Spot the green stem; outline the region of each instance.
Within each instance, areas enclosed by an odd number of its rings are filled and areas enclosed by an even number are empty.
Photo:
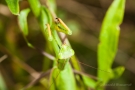
[[[39,1],[40,0],[33,0],[35,1],[31,0],[28,0],[28,1],[33,12],[36,17],[38,17],[40,15],[40,11],[41,5]]]

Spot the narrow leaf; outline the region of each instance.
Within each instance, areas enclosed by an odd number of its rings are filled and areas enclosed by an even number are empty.
[[[48,16],[46,12],[44,11],[44,7],[42,7],[41,10],[39,20],[40,26],[43,31],[44,34],[45,32],[46,27],[47,29],[47,25],[45,24],[48,24]]]
[[[93,89],[97,88],[96,87],[96,81],[92,79],[85,75],[83,75],[83,78],[85,85]]]
[[[28,0],[29,3],[32,10],[32,11],[37,18],[40,14],[41,5],[39,1],[40,0],[33,0],[35,1],[31,0]]]
[[[25,9],[21,11],[20,14],[18,18],[20,27],[24,35],[27,36],[28,34],[28,29],[27,18],[28,14],[30,11],[30,9]]]
[[[18,15],[19,25],[21,30],[23,34],[24,38],[26,42],[29,47],[34,48],[34,46],[30,43],[29,42],[26,37],[27,37],[28,33],[28,27],[27,18],[28,14],[30,11],[29,7],[28,9],[25,9],[21,11],[19,17]]]
[[[72,69],[69,63],[67,63],[66,66],[66,68],[62,71],[57,68],[53,68],[55,69],[52,71],[51,79],[52,87],[51,85],[50,90],[76,90],[76,86],[75,79]]]
[[[113,77],[111,78],[119,78],[123,73],[125,69],[123,66],[120,66],[116,68],[113,70]]]
[[[6,0],[8,6],[11,12],[15,15],[19,15],[19,0]]]
[[[47,8],[43,6],[42,6],[40,15],[39,20],[40,25],[43,35],[50,41],[52,41],[53,38],[51,29],[52,19],[51,15]]]
[[[47,16],[47,18],[45,18],[49,21],[47,22],[51,27],[52,23],[52,17],[51,12],[47,9],[49,8],[43,7],[43,9]]]
[[[6,85],[2,76],[0,72],[0,90],[7,90]]]
[[[119,36],[120,30],[119,26],[122,22],[124,14],[125,2],[125,0],[114,0],[110,7],[109,8],[107,12],[103,21],[103,22],[100,35],[100,42],[98,46],[98,65],[99,69],[105,70],[109,72],[112,72],[112,69],[111,69],[113,61],[117,52],[117,48]],[[98,73],[98,77],[103,80],[104,84],[105,83],[110,79],[111,74],[114,74],[112,73],[106,73],[99,70]]]

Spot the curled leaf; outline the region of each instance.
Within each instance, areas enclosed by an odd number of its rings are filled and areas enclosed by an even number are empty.
[[[119,78],[123,73],[125,69],[123,66],[120,66],[116,68],[113,70],[113,78]]]
[[[25,9],[21,11],[19,16],[18,17],[20,29],[22,30],[23,35],[26,42],[29,47],[34,48],[34,46],[30,43],[29,42],[26,37],[27,37],[28,33],[28,27],[27,18],[28,14],[30,11],[29,7],[28,9]]]
[[[112,71],[112,66],[115,56],[117,52],[117,49],[119,37],[120,29],[119,27],[122,22],[124,14],[125,4],[125,0],[114,0],[110,7],[109,8],[107,12],[103,21],[103,23],[101,29],[100,37],[98,38],[100,38],[100,42],[98,46],[98,65],[99,69],[101,69],[105,70],[109,72]],[[114,73],[103,73],[102,71],[98,70],[98,77],[102,79],[103,81],[103,83],[107,83],[113,74]]]
[[[28,29],[27,18],[28,14],[30,11],[30,9],[25,9],[21,11],[20,14],[18,18],[20,27],[24,35],[27,36],[28,34]]]

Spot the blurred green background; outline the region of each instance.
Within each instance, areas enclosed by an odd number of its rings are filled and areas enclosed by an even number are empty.
[[[39,72],[46,71],[50,68],[52,67],[52,62],[42,55],[39,52],[28,47],[19,28],[18,23],[17,17],[13,15],[12,15],[7,6],[5,0],[0,0],[0,57],[4,56],[2,55],[7,55],[8,57],[0,63],[0,74],[1,77],[0,78],[2,81],[2,77],[5,83],[8,90],[17,90],[22,87],[26,85],[30,82],[31,78],[28,72],[28,68],[24,69],[25,68],[21,65],[24,62],[33,69]],[[73,35],[68,37],[78,59],[82,62],[94,67],[97,67],[97,46],[99,41],[98,40],[102,21],[106,12],[106,11],[112,2],[112,0],[56,0],[57,6],[57,14],[67,25],[73,31]],[[112,84],[128,84],[125,86],[116,85],[114,86],[108,86],[107,85],[106,90],[135,90],[135,77],[134,79],[135,73],[135,1],[133,0],[127,0],[126,2],[126,6],[124,20],[121,26],[120,38],[119,43],[119,48],[113,67],[115,67],[121,65],[125,66],[126,69],[122,76],[118,79],[110,81],[109,83]],[[30,13],[28,17],[29,32],[28,39],[32,44],[41,49],[44,49],[46,43],[40,30],[36,20],[32,13]],[[84,65],[81,65],[85,73],[96,76],[96,74],[97,70],[88,67]],[[20,3],[20,8],[21,10],[27,7],[29,7],[27,0],[21,0]],[[42,88],[42,87],[38,82],[35,86],[35,90]],[[44,0],[40,0],[43,5],[46,1]],[[46,66],[45,62],[49,64],[47,64]]]

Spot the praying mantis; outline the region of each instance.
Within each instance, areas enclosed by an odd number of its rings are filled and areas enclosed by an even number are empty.
[[[70,90],[72,89],[67,87],[72,87],[73,90],[76,90],[76,86],[74,76],[72,70],[72,69],[69,63],[69,59],[74,55],[74,50],[66,43],[62,43],[57,34],[56,30],[60,32],[62,32],[71,36],[72,32],[60,18],[56,18],[56,19],[55,23],[52,23],[51,15],[47,15],[48,14],[49,14],[47,9],[44,7],[42,7],[42,9],[40,17],[38,18],[41,29],[42,32],[45,37],[49,43],[53,46],[55,54],[56,54],[56,60],[53,62],[55,63],[54,68],[51,73],[50,79],[50,85],[49,90],[55,90],[55,88],[60,88],[62,88],[64,90]],[[27,18],[28,14],[30,11],[30,9],[26,9],[21,11],[19,16],[18,18],[20,27],[23,33],[23,35],[26,41],[28,46],[35,49],[37,47],[35,47],[27,40],[26,36],[28,35],[28,31]],[[68,80],[69,78],[70,82],[69,84],[66,84],[65,81],[66,78],[63,76],[68,75]],[[61,82],[65,83],[64,86],[63,87],[59,87],[60,82],[59,82],[61,79]],[[54,83],[55,79],[58,82]],[[45,18],[48,16],[49,16],[47,20]],[[55,86],[57,87],[54,87],[54,84],[58,84]],[[51,83],[52,83],[53,83],[52,86]],[[57,76],[57,80],[56,78]]]
[[[55,29],[60,32],[62,32],[66,34],[71,35],[72,33],[72,32],[64,23],[60,18],[56,18],[56,22],[55,23],[52,27],[54,28],[50,29],[50,25],[48,24],[46,24],[47,26],[46,30],[47,34],[46,34],[48,38],[52,37],[51,41],[50,39],[48,39],[53,45],[55,49],[56,58],[55,62],[56,64],[51,73],[50,84],[48,89],[51,90],[56,90],[56,87],[59,90],[72,90],[70,89],[76,90],[76,85],[73,72],[72,73],[72,69],[69,63],[69,59],[74,55],[74,50],[66,43],[65,42],[63,43],[59,40],[58,40]],[[66,84],[66,79],[70,80],[71,83],[70,84]],[[61,83],[63,83],[63,86],[60,86]],[[70,77],[65,77],[67,75]]]

